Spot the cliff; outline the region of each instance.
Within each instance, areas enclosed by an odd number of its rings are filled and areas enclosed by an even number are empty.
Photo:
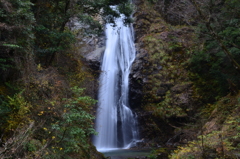
[[[140,130],[142,137],[145,141],[145,146],[151,145],[157,147],[161,146],[166,147],[175,148],[181,144],[182,150],[180,149],[171,155],[171,158],[195,156],[196,158],[207,157],[217,157],[222,156],[232,158],[237,152],[229,149],[238,149],[237,143],[239,138],[236,134],[238,122],[234,112],[238,112],[239,104],[235,103],[238,97],[238,84],[229,79],[239,76],[232,66],[229,72],[224,72],[228,62],[221,62],[222,66],[217,66],[216,62],[219,58],[216,51],[218,44],[210,44],[215,46],[215,51],[209,47],[210,43],[217,39],[213,36],[211,40],[205,37],[208,32],[205,30],[198,30],[209,28],[203,16],[202,10],[207,11],[203,9],[199,1],[151,1],[135,0],[136,8],[134,15],[135,22],[134,23],[137,53],[137,58],[132,68],[130,97],[131,99],[131,105],[138,113],[140,125]],[[224,12],[224,4],[219,2],[214,2],[215,8],[214,15],[218,16],[219,12]],[[161,148],[154,152],[157,154],[163,154],[170,151]],[[219,76],[221,71],[226,78],[220,82]],[[233,122],[235,126],[229,128],[229,122]],[[221,54],[223,59],[227,61],[227,56]],[[217,73],[215,65],[221,70]],[[188,147],[184,145],[193,141]],[[225,99],[230,101],[224,104]],[[232,131],[231,135],[225,133]],[[213,137],[218,134],[218,138]],[[215,25],[214,21],[210,24]],[[157,157],[162,159],[161,155]],[[229,89],[224,89],[229,86]],[[234,89],[231,85],[234,85]]]

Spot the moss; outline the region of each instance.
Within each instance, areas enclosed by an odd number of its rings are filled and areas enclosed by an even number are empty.
[[[143,70],[143,74],[148,74],[148,83],[145,87],[146,92],[150,95],[145,96],[146,103],[151,103],[147,105],[155,105],[155,110],[154,108],[155,113],[163,117],[169,117],[177,115],[183,116],[185,114],[186,116],[186,108],[180,108],[177,99],[180,97],[174,93],[174,92],[170,90],[173,86],[184,83],[190,82],[186,68],[185,70],[187,64],[183,65],[183,61],[187,61],[189,57],[185,55],[186,50],[182,43],[176,42],[179,41],[179,37],[173,37],[169,35],[173,34],[165,31],[167,40],[165,41],[155,34],[148,34],[143,37],[143,41],[145,48],[148,52],[148,55],[145,60],[149,63],[145,66],[149,69]],[[161,89],[163,88],[169,91],[163,92]],[[158,92],[162,92],[159,94]],[[159,114],[161,111],[161,115]]]
[[[188,145],[180,147],[175,151],[172,154],[170,158],[186,158],[192,156],[196,158],[200,158],[204,156],[215,156],[215,158],[230,158],[228,159],[235,158],[236,151],[238,153],[240,149],[239,140],[240,142],[240,136],[239,132],[240,128],[239,126],[240,120],[239,115],[240,108],[240,104],[239,100],[240,95],[239,93],[236,95],[228,95],[219,99],[219,101],[214,104],[208,104],[200,111],[205,114],[205,116],[208,120],[204,126],[200,127],[201,131],[201,135],[198,135],[198,139],[188,143]]]

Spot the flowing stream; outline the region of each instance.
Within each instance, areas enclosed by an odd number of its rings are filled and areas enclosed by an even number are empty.
[[[137,122],[136,117],[132,111],[129,107],[128,99],[129,87],[129,76],[131,65],[135,58],[135,48],[133,40],[133,30],[131,26],[124,26],[123,22],[121,18],[120,18],[115,21],[117,26],[113,27],[110,23],[106,25],[106,49],[104,53],[101,69],[102,72],[100,78],[100,87],[98,97],[98,107],[96,121],[96,131],[98,132],[98,136],[94,136],[93,142],[96,147],[99,151],[106,151],[114,149],[125,148],[129,148],[134,145],[138,138]]]

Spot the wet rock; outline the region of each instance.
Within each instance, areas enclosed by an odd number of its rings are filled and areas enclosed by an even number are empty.
[[[165,143],[166,143],[169,138],[173,136],[173,127],[172,127],[166,122],[162,119],[153,115],[153,112],[146,111],[144,112],[141,111],[137,112],[139,128],[140,135],[142,138],[142,142],[138,144],[143,148],[156,147],[156,148],[159,147]]]
[[[133,63],[131,70],[130,77],[129,75],[130,81],[130,87],[131,85],[129,92],[129,101],[130,107],[134,109],[139,107],[141,105],[141,101],[143,94],[142,89],[143,83],[146,81],[143,79],[144,75],[142,73],[143,67],[143,63],[146,62],[145,57],[147,56],[147,52],[143,49],[140,49],[140,44],[136,44],[136,49],[137,51],[135,60]]]
[[[85,60],[87,61],[91,68],[93,68],[95,70],[100,70],[100,66],[102,57],[105,50],[105,47],[99,47],[101,48],[97,48],[93,51],[85,55],[84,56]]]

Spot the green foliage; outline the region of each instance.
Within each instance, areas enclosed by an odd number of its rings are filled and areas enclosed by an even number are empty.
[[[227,94],[230,87],[230,91],[234,91],[239,87],[238,82],[239,84],[239,77],[240,77],[237,72],[232,66],[230,62],[225,58],[227,58],[225,54],[221,51],[221,49],[216,47],[217,45],[215,41],[207,41],[204,46],[204,49],[200,50],[196,50],[191,58],[190,63],[190,69],[192,72],[190,75],[192,80],[194,81],[198,92],[203,98],[202,100],[205,102],[211,102],[215,101],[215,98],[223,96]],[[236,88],[232,88],[232,86],[234,87]]]
[[[233,144],[232,136],[228,134],[230,133],[229,132],[221,131],[212,131],[211,133],[204,135],[200,135],[199,134],[198,139],[188,143],[188,145],[184,147],[178,147],[178,149],[173,152],[170,156],[171,159],[178,158],[183,159],[187,158],[191,159],[192,158],[205,158],[209,157],[218,158],[234,158],[234,153],[239,150],[239,147],[235,147]],[[228,131],[230,130],[229,128]]]
[[[83,23],[88,25],[89,26],[85,28],[84,26],[82,29],[83,31],[84,29],[83,34],[88,35],[94,34],[97,35],[101,34],[103,31],[102,24],[100,24],[100,22],[95,20],[94,18],[88,15],[82,14],[80,15],[78,15],[78,17],[81,21]]]
[[[154,111],[154,114],[162,118],[167,118],[175,116],[186,116],[188,112],[191,108],[188,108],[182,104],[182,97],[185,98],[184,91],[187,91],[187,89],[180,90],[180,92],[177,88],[175,92],[173,89],[174,86],[178,86],[178,88],[190,88],[191,82],[190,83],[187,72],[185,69],[188,63],[186,62],[189,57],[183,43],[179,42],[180,37],[176,37],[169,33],[169,36],[166,31],[168,42],[158,38],[156,34],[148,34],[148,36],[144,37],[145,48],[148,52],[148,56],[145,57],[148,62],[144,64],[143,74],[147,75],[148,84],[144,88],[145,95],[144,100],[144,107],[151,111]]]
[[[26,0],[21,1],[17,0],[11,0],[9,1],[1,1],[0,4],[2,7],[0,10],[0,17],[2,24],[1,28],[4,30],[1,34],[2,45],[7,53],[11,52],[15,52],[23,54],[28,54],[33,53],[33,48],[38,61],[45,66],[49,66],[53,61],[56,55],[56,54],[65,52],[74,42],[74,34],[65,27],[72,17],[78,17],[82,24],[86,24],[84,28],[86,33],[90,34],[94,34],[102,32],[102,25],[98,22],[102,19],[96,18],[101,14],[106,22],[113,22],[114,18],[119,17],[121,13],[125,14],[128,21],[133,7],[128,2],[128,0],[121,1],[113,0],[106,0],[82,1],[78,0],[76,1],[64,0],[56,1],[52,0],[48,1]],[[114,10],[110,5],[119,5],[119,12]],[[1,65],[2,68],[6,69],[5,65]],[[0,57],[0,59],[5,59]]]
[[[239,52],[240,46],[240,42],[239,38],[240,34],[239,25],[239,14],[238,9],[240,5],[239,1],[227,1],[221,4],[215,1],[208,1],[210,2],[198,6],[204,15],[201,16],[205,20],[199,21],[200,25],[198,26],[200,38],[205,44],[197,46],[190,61],[191,62],[190,69],[193,73],[192,75],[192,79],[195,83],[199,93],[203,98],[203,102],[211,102],[215,101],[215,98],[221,97],[226,95],[229,91],[234,92],[240,87],[239,82],[240,77],[239,72],[236,68],[237,67],[233,64],[233,60],[240,64],[240,56]],[[207,23],[203,16],[208,17],[206,16],[211,15],[211,17]],[[228,51],[230,55],[226,53]],[[200,41],[197,43],[201,43]]]
[[[1,119],[0,128],[0,132],[3,133],[2,141],[7,143],[10,137],[14,138],[14,144],[6,154],[15,158],[23,157],[24,158],[62,158],[60,157],[69,158],[92,158],[88,156],[94,149],[90,142],[90,136],[96,133],[93,127],[93,106],[96,102],[96,101],[86,95],[85,89],[74,87],[71,89],[67,86],[56,71],[52,69],[44,69],[39,66],[38,65],[39,71],[36,76],[31,76],[31,81],[25,84],[25,90],[15,95],[8,98],[5,92],[6,92],[5,87],[0,88],[1,94],[0,101],[3,101],[0,106]],[[27,139],[19,140],[12,136],[12,132],[15,136],[19,131],[26,131],[20,129],[27,126],[30,120],[34,124],[29,133]],[[82,75],[81,80],[83,80],[86,75]],[[78,85],[82,82],[76,79]],[[73,68],[71,65],[72,70],[75,70],[76,64]],[[11,149],[15,149],[14,154],[12,153]],[[75,76],[71,76],[71,78],[76,78]]]
[[[40,149],[41,147],[42,149],[42,143],[38,140],[32,139],[28,142],[23,144],[26,144],[24,145],[24,149],[31,153],[33,153]]]
[[[134,9],[134,6],[130,3],[123,3],[119,5],[118,4],[118,9],[120,13],[124,14],[126,17],[124,18],[124,22],[127,24],[134,22],[133,21],[131,17],[131,15]]]
[[[43,25],[39,25],[35,27],[36,34],[36,38],[37,40],[35,44],[37,46],[35,47],[37,56],[38,56],[43,59],[46,65],[49,61],[49,58],[56,52],[61,52],[65,50],[70,48],[70,45],[74,42],[74,38],[73,34],[69,31],[68,30],[64,31],[59,31],[58,29],[54,28],[47,28]]]
[[[23,94],[23,92],[19,92],[12,97],[8,96],[7,98],[2,95],[1,98],[0,112],[1,118],[1,126],[2,130],[4,125],[6,133],[8,131],[16,129],[19,126],[25,125],[23,124],[31,119],[28,118],[29,111],[30,113],[31,106],[25,99],[22,94]]]
[[[31,106],[24,98],[22,94],[22,92],[20,92],[12,97],[8,97],[8,106],[10,110],[11,110],[9,114],[10,114],[7,123],[8,121],[8,129],[15,129],[20,123],[23,124],[29,120],[28,116],[27,115],[30,111]]]
[[[86,74],[82,70],[82,66],[75,65],[79,59],[75,58],[69,58],[69,50],[75,41],[75,36],[72,31],[68,28],[68,22],[73,18],[78,20],[83,28],[80,28],[82,34],[96,34],[102,31],[102,25],[99,18],[102,14],[103,22],[111,22],[121,14],[125,14],[128,19],[134,6],[129,4],[129,0],[78,0],[74,1],[68,0],[50,0],[46,1],[32,0],[2,0],[0,3],[0,18],[1,22],[0,29],[0,71],[6,75],[12,76],[18,80],[13,83],[20,84],[23,91],[19,92],[15,90],[12,93],[16,95],[6,94],[1,92],[0,97],[0,124],[1,142],[8,143],[8,138],[12,137],[14,144],[10,145],[7,155],[16,158],[91,158],[90,151],[94,149],[90,142],[90,136],[96,133],[93,127],[93,111],[92,106],[97,102],[87,96],[83,89],[76,87],[69,90],[69,85],[79,85],[90,82],[85,79]],[[66,66],[62,64],[63,69],[59,67],[47,67],[53,64],[56,55],[63,57],[60,61],[69,62],[72,67],[65,70]],[[19,140],[14,136],[16,133],[27,135],[27,139]],[[10,59],[13,59],[19,71],[15,72],[9,68],[14,64]],[[29,130],[25,131],[20,128],[25,128],[29,121],[33,121]],[[68,74],[75,74],[68,76],[74,79],[63,80],[63,76]],[[115,5],[119,5],[116,10],[111,7]],[[7,77],[0,79],[10,81]],[[60,78],[58,71],[62,73]],[[12,71],[18,75],[13,75]]]
[[[93,34],[102,33],[102,25],[98,22],[101,20],[98,16],[102,15],[102,19],[106,22],[114,23],[114,19],[120,16],[119,13],[125,14],[128,21],[132,11],[132,6],[127,0],[123,1],[109,0],[100,0],[89,1],[85,0],[81,1],[80,0],[74,1],[66,0],[68,1],[63,0],[57,1],[51,0],[47,2],[41,2],[34,0],[31,1],[34,3],[33,12],[35,16],[36,20],[36,26],[34,30],[36,38],[34,47],[37,55],[42,64],[48,66],[52,63],[54,58],[55,58],[56,54],[65,52],[70,46],[74,41],[74,37],[72,33],[68,30],[65,27],[69,20],[74,17],[78,17],[78,19],[82,24],[82,28],[79,28],[84,30],[84,34]],[[110,5],[118,5],[119,11],[113,9]]]
[[[0,71],[4,80],[5,74],[8,75],[6,70],[10,70],[17,65],[19,70],[23,64],[24,65],[28,62],[23,62],[23,58],[24,60],[31,53],[34,36],[32,31],[34,22],[35,24],[35,19],[32,12],[31,13],[31,8],[33,4],[28,0],[11,0],[7,1],[0,1],[0,13],[1,11],[0,18],[1,23],[0,40],[0,48],[2,53],[0,56],[1,65],[0,63]],[[17,62],[14,60],[18,60]]]
[[[184,147],[180,147],[172,153],[169,158],[173,158],[171,159],[178,158],[182,159],[187,158],[189,159],[194,158],[206,158],[203,156],[214,157],[214,158],[221,157],[217,154],[215,149],[221,145],[222,140],[218,138],[218,137],[221,132],[215,131],[213,131],[213,132],[207,135],[202,135],[198,136],[199,140],[193,141],[188,143],[188,146]]]
[[[14,38],[16,38],[16,40],[14,40],[16,43],[10,43],[10,45],[6,44],[3,44],[11,47],[20,48],[24,48],[25,50],[29,49],[30,45],[32,44],[33,36],[32,27],[33,29],[33,24],[35,21],[34,17],[31,11],[30,11],[33,4],[28,0],[19,1],[17,0],[10,0],[9,2],[11,6],[10,5],[9,11],[5,12],[6,13],[2,15],[3,21],[9,27],[14,29],[14,31],[9,30],[8,33],[11,35],[7,37]],[[11,42],[12,40],[13,39],[7,39]],[[0,2],[3,3],[4,3],[4,1]],[[3,8],[6,9],[7,11],[7,8]]]
[[[3,46],[6,46],[12,48],[20,48],[20,46],[12,44],[3,44]]]
[[[240,137],[239,131],[240,129],[239,125],[240,121],[239,114],[239,109],[240,107],[238,99],[240,94],[236,94],[238,95],[232,96],[228,95],[228,96],[221,98],[218,102],[213,105],[208,104],[210,108],[205,108],[205,111],[201,110],[202,113],[206,113],[209,115],[205,117],[211,120],[203,126],[201,131],[201,135],[198,135],[197,140],[190,142],[185,146],[180,147],[172,153],[170,158],[188,158],[189,156],[193,156],[196,158],[205,158],[211,156],[215,158],[236,158],[235,153],[240,151],[239,143]],[[213,128],[209,125],[213,125],[219,127],[217,131],[215,130],[210,130]],[[208,109],[209,112],[206,111]]]
[[[51,128],[43,128],[46,134],[50,132],[52,142],[49,146],[50,153],[43,158],[52,158],[50,157],[58,158],[62,157],[67,158],[71,158],[69,155],[74,153],[85,154],[85,156],[89,148],[89,136],[96,133],[93,127],[93,123],[94,117],[88,112],[91,110],[91,106],[97,102],[95,100],[87,96],[82,96],[84,89],[76,87],[72,88],[73,93],[72,98],[64,99],[65,103],[63,113],[60,119],[54,121],[56,122],[51,122]]]
[[[166,93],[165,97],[163,101],[157,104],[157,108],[155,113],[156,113],[162,117],[165,118],[165,117],[169,118],[167,117],[178,116],[185,116],[186,114],[185,110],[180,107],[179,106],[177,101],[174,101],[174,99],[171,95],[170,91],[166,92]]]
[[[158,148],[160,149],[152,150],[150,155],[147,156],[148,158],[153,159],[158,159],[167,157],[168,152],[169,153],[167,149],[165,148]]]

